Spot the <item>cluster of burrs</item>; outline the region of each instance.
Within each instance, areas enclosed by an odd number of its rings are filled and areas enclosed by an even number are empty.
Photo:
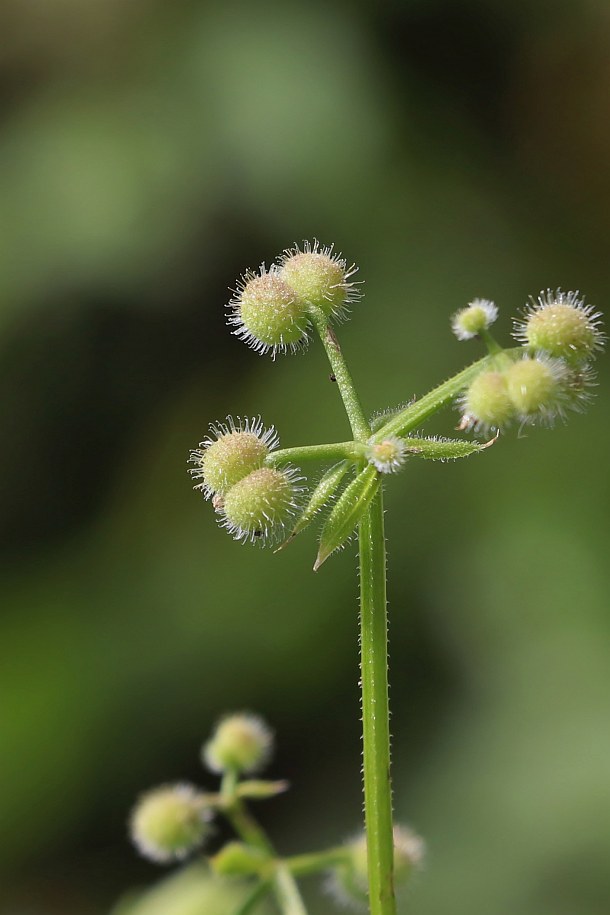
[[[360,298],[358,284],[350,279],[357,271],[355,265],[348,266],[340,254],[335,254],[332,246],[322,246],[315,241],[304,243],[302,251],[297,245],[285,250],[268,270],[264,263],[257,274],[248,270],[238,282],[234,296],[228,306],[229,311],[228,324],[234,327],[233,333],[262,355],[270,352],[273,358],[279,353],[294,352],[305,347],[309,341],[313,313],[318,309],[327,319],[346,320],[351,305]]]
[[[195,488],[201,490],[207,498],[211,498],[220,522],[237,540],[246,541],[274,542],[289,520],[294,517],[299,508],[299,498],[304,489],[300,484],[303,479],[292,465],[286,465],[279,469],[265,465],[266,459],[279,444],[279,439],[273,427],[264,428],[261,418],[235,418],[228,416],[226,422],[210,425],[210,434],[191,454],[190,459],[196,466],[190,470],[193,479],[197,480]]]
[[[501,349],[489,335],[489,327],[496,319],[498,312],[494,303],[486,300],[476,300],[453,316],[452,323],[454,332],[461,341],[479,335],[487,341],[492,358],[488,368],[477,375],[457,401],[462,414],[460,428],[478,431],[502,430],[515,421],[522,427],[535,424],[552,425],[556,419],[564,419],[568,410],[582,411],[590,399],[594,376],[592,360],[603,347],[605,339],[600,327],[601,315],[576,292],[553,291],[549,289],[530,301],[523,313],[514,323],[513,336],[521,346],[507,351]]]
[[[550,425],[571,410],[581,410],[590,398],[594,375],[591,362],[604,345],[600,314],[575,292],[547,291],[532,300],[515,324],[513,335],[519,345],[502,349],[489,330],[498,313],[495,303],[478,298],[452,316],[452,328],[460,341],[476,337],[486,343],[488,355],[423,397],[396,410],[383,412],[370,421],[358,416],[359,407],[346,368],[337,379],[352,425],[355,440],[335,445],[276,450],[280,442],[273,428],[265,428],[260,418],[232,420],[210,426],[210,433],[190,455],[195,488],[211,499],[220,522],[237,540],[264,543],[288,542],[321,512],[327,510],[315,568],[349,540],[384,476],[400,469],[410,455],[441,461],[469,456],[487,446],[512,422],[522,427],[538,423]],[[229,306],[232,331],[261,354],[293,351],[307,343],[312,326],[319,333],[331,360],[343,358],[331,322],[344,319],[359,292],[352,279],[356,270],[331,248],[314,243],[287,249],[269,269],[245,273]],[[490,439],[485,442],[419,436],[417,431],[429,417],[453,400],[462,414],[458,430],[472,430]],[[303,478],[291,460],[333,460],[332,465],[307,496]]]
[[[263,719],[251,713],[236,713],[223,718],[202,748],[201,759],[206,768],[222,778],[218,792],[207,792],[189,783],[163,785],[142,795],[133,809],[130,820],[130,833],[133,842],[143,856],[158,864],[169,864],[186,859],[214,841],[214,818],[225,817],[237,836],[207,858],[213,872],[224,877],[251,878],[254,899],[273,891],[274,880],[280,871],[288,872],[292,878],[317,873],[326,875],[324,886],[338,901],[365,905],[367,900],[367,850],[364,835],[360,834],[338,846],[318,852],[284,858],[280,857],[247,806],[250,801],[259,801],[274,797],[288,790],[287,782],[252,778],[269,763],[273,749],[273,733]],[[423,841],[409,828],[397,826],[394,832],[394,853],[396,880],[399,885],[421,866],[424,850]]]

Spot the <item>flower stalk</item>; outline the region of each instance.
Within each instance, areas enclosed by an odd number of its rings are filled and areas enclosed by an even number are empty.
[[[318,308],[311,306],[310,311],[311,318],[319,335],[330,363],[334,377],[337,383],[352,430],[355,439],[365,442],[370,435],[370,428],[355,390],[353,382],[336,335],[326,315]]]

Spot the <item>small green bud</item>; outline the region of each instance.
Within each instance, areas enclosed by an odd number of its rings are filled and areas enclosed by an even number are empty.
[[[451,320],[452,329],[458,340],[467,340],[476,336],[486,329],[497,319],[498,313],[497,306],[491,301],[483,299],[475,299],[468,306],[455,313]]]
[[[346,845],[347,855],[345,861],[335,867],[331,873],[327,887],[338,902],[348,905],[366,905],[368,898],[368,875],[367,842],[363,834]],[[424,841],[415,833],[407,827],[396,825],[393,830],[394,844],[394,881],[397,889],[406,883],[411,875],[422,866],[425,849]]]
[[[219,852],[210,859],[210,864],[215,873],[221,876],[249,876],[259,874],[269,859],[269,855],[260,849],[252,847],[238,841],[230,841]]]
[[[578,292],[565,293],[560,289],[553,291],[549,289],[540,293],[536,301],[532,299],[521,320],[515,322],[513,336],[533,351],[541,351],[553,357],[561,357],[571,362],[583,362],[593,357],[596,352],[603,349],[605,337],[600,328],[601,314],[590,305],[585,305]]]
[[[463,415],[459,428],[464,429],[473,428],[477,431],[497,430],[507,425],[514,416],[514,406],[509,396],[505,372],[487,371],[478,375],[461,398],[459,402]]]
[[[403,465],[405,461],[407,449],[403,440],[395,436],[391,435],[378,442],[372,441],[367,446],[365,454],[369,463],[374,465],[379,472],[384,474],[397,472]]]
[[[191,451],[189,461],[197,466],[189,471],[194,480],[201,480],[194,488],[202,491],[207,499],[215,494],[222,498],[228,490],[254,470],[262,467],[266,457],[279,443],[279,438],[273,426],[265,429],[260,417],[234,419],[228,415],[226,423],[210,424],[210,435],[201,442],[199,448]],[[214,507],[220,507],[221,501]]]
[[[360,297],[356,285],[348,279],[358,271],[354,264],[348,268],[346,261],[339,255],[333,253],[333,246],[320,247],[318,240],[312,243],[304,242],[303,251],[297,245],[285,251],[280,259],[281,277],[305,303],[313,305],[322,310],[327,317],[342,317],[349,310],[349,306]]]
[[[299,507],[297,499],[303,488],[297,485],[302,479],[296,469],[287,466],[280,469],[262,467],[251,472],[228,490],[219,509],[221,524],[233,535],[235,540],[257,542],[273,542],[282,536],[287,522],[293,518]]]
[[[560,360],[539,355],[535,358],[525,357],[512,365],[506,373],[506,382],[508,394],[515,410],[522,422],[533,422],[537,419],[550,423],[558,415],[562,415],[564,406],[569,405],[568,386],[569,373],[565,363]]]
[[[281,277],[277,266],[272,266],[268,272],[263,264],[259,275],[247,272],[239,283],[234,297],[229,304],[229,324],[236,328],[232,332],[261,355],[271,351],[273,358],[280,352],[295,351],[308,343],[306,304],[296,291]]]
[[[132,840],[142,855],[158,863],[165,863],[183,858],[200,846],[210,831],[207,823],[210,813],[201,794],[188,784],[178,784],[157,788],[143,795],[138,801],[131,815],[130,822],[130,831]]]
[[[234,770],[247,773],[259,770],[265,766],[269,759],[273,746],[273,733],[260,716],[247,713],[229,715],[220,721],[211,738],[203,747],[202,755],[205,765],[213,772],[222,773],[228,770]]]

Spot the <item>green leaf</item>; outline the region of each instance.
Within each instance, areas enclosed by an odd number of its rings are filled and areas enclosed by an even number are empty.
[[[328,502],[334,495],[343,477],[350,466],[350,462],[346,460],[333,465],[322,477],[312,494],[308,503],[288,538],[278,547],[277,552],[286,546],[303,530],[309,525],[319,511],[325,507]]]
[[[249,915],[258,909],[258,903],[271,891],[271,881],[270,879],[259,882],[254,886],[249,895],[235,912],[235,915]]]
[[[276,796],[287,791],[289,787],[289,783],[285,780],[281,781],[247,780],[238,784],[236,788],[236,795],[241,798],[246,799],[265,799]]]
[[[403,439],[408,453],[429,460],[438,460],[443,461],[460,459],[481,451],[498,441],[496,437],[485,443],[462,440],[457,440],[439,437],[420,438],[416,437],[407,437]]]
[[[249,846],[242,842],[236,841],[230,841],[213,856],[209,860],[210,865],[216,874],[223,876],[251,876],[260,874],[268,863],[270,859],[268,854],[260,849]]]
[[[314,567],[315,572],[334,551],[342,546],[352,533],[363,513],[374,497],[380,484],[380,474],[373,465],[369,464],[365,469],[361,471],[347,487],[337,501],[323,527],[318,554]]]

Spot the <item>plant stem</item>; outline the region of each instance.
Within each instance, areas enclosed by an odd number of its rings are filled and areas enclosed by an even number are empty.
[[[250,915],[257,907],[259,902],[270,892],[272,884],[270,880],[263,880],[256,884],[249,895],[240,906],[235,915]]]
[[[390,435],[402,436],[415,429],[450,402],[454,397],[460,393],[485,369],[502,370],[510,365],[516,354],[522,353],[522,347],[505,350],[486,356],[467,367],[413,403],[390,418],[372,437],[373,441],[378,442]]]
[[[245,806],[240,800],[236,800],[229,809],[225,810],[226,815],[235,830],[245,843],[255,848],[259,849],[274,857],[275,852],[271,843],[266,834],[254,818],[250,815]]]
[[[370,914],[375,915],[396,915],[393,879],[393,863],[394,853],[390,763],[386,579],[386,562],[382,486],[362,516],[359,525],[360,581],[360,622],[364,800],[367,847]],[[355,439],[365,442],[371,437],[370,427],[365,418],[336,336],[319,310],[312,309],[312,318],[323,343],[339,388]],[[374,438],[382,441],[389,423]]]
[[[236,793],[237,783],[237,773],[229,770],[222,779],[221,794],[224,799],[223,812],[241,839],[252,847],[260,849],[273,858],[277,857],[273,845],[262,828],[250,813],[242,800]],[[271,876],[272,888],[282,915],[307,915],[306,911],[295,880],[290,872],[281,863],[274,870]]]
[[[344,846],[341,846],[320,852],[306,853],[283,859],[285,865],[294,876],[305,876],[315,874],[321,871],[329,869],[341,864],[349,863],[350,859],[350,850]]]
[[[339,461],[337,460],[347,459],[357,460],[364,453],[364,448],[359,442],[350,441],[344,442],[287,448],[272,452],[266,456],[265,462],[269,467],[291,461],[298,463],[309,460]]]
[[[324,347],[342,398],[355,440],[366,441],[371,433],[370,427],[365,417],[339,343],[335,334],[325,315],[320,309],[312,306],[310,312],[314,324]]]
[[[276,894],[276,898],[284,915],[307,915],[306,910],[292,874],[289,871],[284,865],[279,865],[275,871],[274,880],[274,889]]]
[[[454,398],[458,394],[482,371],[488,367],[494,357],[486,356],[472,364],[413,403],[389,419],[389,421],[374,434],[374,441],[381,441],[389,435],[403,435],[415,429]]]
[[[480,339],[482,339],[486,346],[490,355],[497,355],[503,352],[503,348],[495,339],[489,330],[484,329],[479,332]]]
[[[387,629],[386,562],[382,488],[362,517],[359,528],[360,578],[360,624],[365,816],[368,854],[369,901],[371,915],[396,915],[393,881],[393,834],[390,760]]]

